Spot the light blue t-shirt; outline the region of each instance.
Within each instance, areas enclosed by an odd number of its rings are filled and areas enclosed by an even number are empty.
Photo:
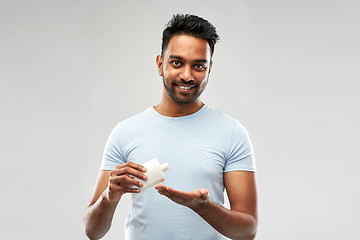
[[[198,188],[207,188],[210,193],[210,200],[220,205],[224,205],[224,187],[223,178],[224,172],[235,171],[255,171],[254,155],[249,137],[243,126],[236,120],[204,104],[200,110],[193,114],[182,117],[168,117],[161,115],[152,107],[130,118],[119,123],[112,131],[106,144],[101,169],[106,170],[113,170],[115,166],[127,162],[132,161],[140,164],[154,158],[158,159],[160,163],[169,163],[170,169],[165,172],[166,179],[162,184],[181,191],[191,191]],[[198,240],[203,240],[227,239],[213,228],[195,212],[188,208],[175,203],[160,194],[152,187],[137,194],[132,194],[132,206],[126,221],[125,231],[126,239],[133,240],[144,240],[148,239],[165,240],[191,239]]]

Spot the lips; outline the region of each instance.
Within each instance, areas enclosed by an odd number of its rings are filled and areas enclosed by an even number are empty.
[[[176,85],[182,90],[189,90],[195,87],[197,85],[185,85],[187,86],[183,85]]]

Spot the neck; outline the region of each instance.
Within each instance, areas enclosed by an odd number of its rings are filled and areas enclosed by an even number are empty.
[[[194,113],[201,109],[204,105],[205,104],[199,100],[201,99],[196,99],[194,102],[185,104],[179,103],[172,101],[164,101],[164,99],[162,99],[160,103],[153,108],[159,113],[159,114],[170,117],[180,117],[189,115]]]

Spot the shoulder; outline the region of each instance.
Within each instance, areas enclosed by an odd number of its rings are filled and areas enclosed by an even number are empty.
[[[139,113],[119,122],[118,122],[112,130],[111,134],[114,135],[118,135],[116,134],[121,133],[121,135],[123,135],[130,131],[134,131],[134,129],[138,129],[144,127],[146,127],[146,123],[148,123],[152,121],[153,117],[153,112],[151,111],[151,107],[150,107]]]
[[[237,125],[241,126],[243,128],[242,124],[236,119],[217,109],[215,109],[207,105],[205,105],[206,107],[204,113],[206,114],[204,114],[206,118],[211,119],[214,121],[219,122],[217,123],[228,125],[234,127]]]
[[[147,121],[150,121],[153,115],[153,113],[151,107],[150,107],[139,113],[121,121],[114,127],[116,128],[127,127],[132,125],[134,124],[143,123]]]
[[[248,133],[246,129],[242,123],[238,120],[226,114],[219,110],[213,108],[209,106],[207,106],[204,116],[206,120],[211,125],[213,130],[221,132],[227,135],[230,139],[237,138],[246,138],[248,137]]]

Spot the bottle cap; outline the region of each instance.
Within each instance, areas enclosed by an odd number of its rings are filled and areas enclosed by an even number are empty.
[[[165,164],[161,164],[160,167],[160,168],[163,172],[169,169],[170,168],[168,163],[163,163]]]

